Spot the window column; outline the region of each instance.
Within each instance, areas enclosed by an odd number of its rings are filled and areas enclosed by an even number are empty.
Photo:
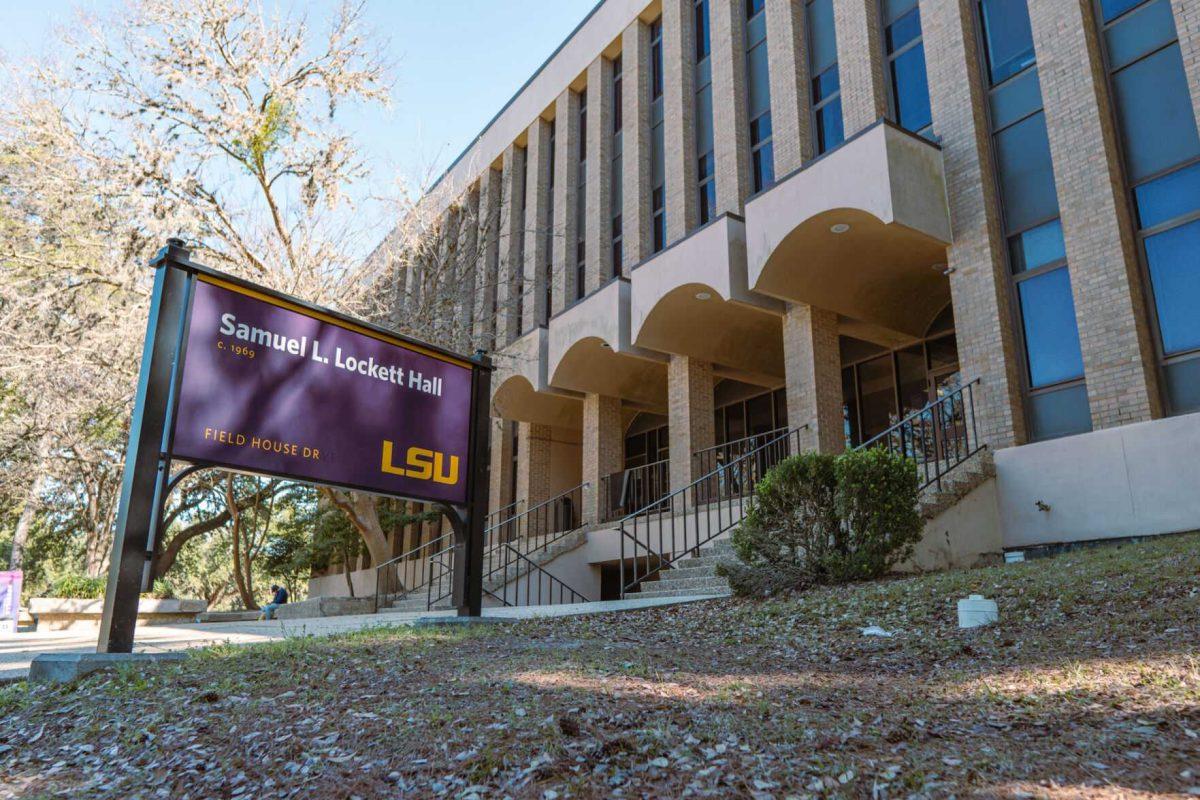
[[[651,72],[650,27],[636,21],[625,29],[622,38],[622,116],[624,123],[622,134],[622,246],[626,271],[650,255],[653,239],[651,224]]]
[[[525,205],[524,281],[526,298],[523,307],[520,334],[527,333],[548,318],[547,276],[544,267],[549,261],[551,240],[547,235],[550,229],[551,149],[550,124],[538,117],[527,131]]]
[[[988,130],[975,111],[988,103],[972,8],[976,0],[921,4],[934,129],[942,145],[948,202],[954,234],[947,261],[961,370],[965,380],[979,377],[975,416],[982,441],[997,449],[1026,441],[1022,403],[1020,361],[1007,262],[999,242],[1003,242]]]
[[[880,28],[880,9],[877,0],[833,0],[845,136],[852,136],[887,115],[887,97],[883,74]]]
[[[588,96],[586,86],[578,93],[578,151],[576,155],[576,200],[574,212],[576,234],[573,264],[574,295],[568,302],[573,302],[583,298],[588,289],[587,274],[587,259],[589,232],[588,217],[588,177],[587,168],[589,149],[589,140],[587,104]]]
[[[918,0],[882,0],[883,48],[885,62],[885,82],[888,87],[888,117],[906,130],[928,137],[933,131],[920,11]]]
[[[1147,287],[1153,360],[1159,364],[1166,413],[1200,412],[1200,269],[1196,255],[1200,250],[1200,145],[1192,96],[1187,85],[1195,72],[1195,41],[1200,12],[1193,4],[1187,12],[1177,5],[1173,15],[1168,0],[1103,0],[1096,5],[1116,121],[1135,234],[1133,249],[1144,275],[1140,285]],[[1140,286],[1137,278],[1130,279],[1131,288]],[[1140,302],[1134,307],[1139,311],[1148,305]],[[1149,356],[1150,347],[1140,351]]]
[[[750,188],[753,193],[761,192],[774,183],[774,150],[770,96],[770,86],[765,4],[763,0],[744,0],[746,18],[744,29],[746,69],[746,103],[749,125],[750,169]]]
[[[728,0],[693,0],[694,57],[693,61],[695,96],[695,134],[698,226],[706,224],[718,214],[718,170],[714,134],[715,121],[719,116],[724,126],[729,109],[722,108],[721,113],[714,111],[714,88],[717,82],[718,62],[724,67],[728,60],[713,54],[714,39],[721,43],[717,46],[723,50],[725,32],[716,30],[719,20],[726,16],[724,7]],[[736,121],[733,130],[722,129],[717,136],[725,146],[737,139]],[[736,97],[737,93],[733,86],[723,87],[715,95],[719,97]],[[736,79],[729,82],[736,86]],[[711,7],[715,1],[718,8]]]
[[[1121,167],[1114,132],[1101,52],[1094,21],[1079,4],[1063,4],[1049,0],[1029,0],[1030,19],[1043,96],[1052,100],[1045,107],[1046,128],[1052,155],[1065,250],[1071,274],[1092,425],[1099,429],[1162,416],[1152,343],[1127,205],[1121,191]],[[1156,75],[1136,89],[1155,106],[1173,82],[1165,75]],[[1176,55],[1176,79],[1184,118],[1191,122],[1185,79]],[[1155,149],[1179,128],[1155,125]],[[1138,125],[1143,125],[1152,113],[1140,102]],[[1165,20],[1171,20],[1167,0],[1159,0]],[[1196,144],[1194,122],[1187,133]]]
[[[819,156],[838,146],[845,139],[838,59],[838,47],[834,14],[833,0],[806,0],[806,28],[808,39],[809,85],[813,156]]]
[[[694,129],[694,107],[695,93],[693,63],[694,46],[693,23],[693,0],[664,0],[662,17],[664,80],[666,209],[666,243],[670,244],[682,238],[696,227],[698,216],[696,198],[696,155]]]
[[[609,219],[609,241],[608,270],[605,279],[618,277],[623,274],[624,259],[623,192],[624,171],[623,164],[623,123],[624,119],[623,96],[623,54],[617,54],[612,63],[611,86],[611,120],[610,146],[608,215]]]
[[[471,339],[475,309],[477,284],[479,229],[479,215],[480,197],[479,188],[477,184],[468,190],[465,197],[464,211],[460,216],[459,246],[456,255],[455,278],[464,288],[461,303],[455,310],[459,323],[456,327],[460,330],[467,332],[466,337]],[[469,350],[471,342],[463,342]]]
[[[557,163],[556,120],[552,119],[549,123],[547,144],[548,160],[547,213],[546,211],[547,226],[545,236],[545,260],[542,267],[542,280],[544,288],[543,310],[545,314],[539,320],[540,324],[546,325],[557,307],[554,302],[556,281],[555,268],[557,248],[556,242],[557,218],[555,208]]]
[[[523,274],[524,270],[526,151],[514,144],[506,148],[502,157],[502,194],[500,266],[497,293],[497,349],[503,348],[519,335],[523,301]]]
[[[612,231],[611,193],[613,96],[611,91],[613,70],[612,62],[600,56],[588,67],[588,104],[586,121],[587,161],[591,170],[584,188],[586,203],[585,219],[586,245],[584,294],[596,290],[611,277]]]
[[[579,243],[578,197],[581,189],[578,185],[578,159],[581,135],[579,124],[580,97],[569,89],[558,96],[556,103],[554,160],[555,164],[554,191],[553,293],[551,314],[558,314],[576,300],[576,259]]]
[[[650,195],[651,253],[657,253],[667,245],[666,169],[666,134],[664,86],[665,82],[663,44],[663,23],[661,17],[650,25]]]
[[[776,173],[782,177],[797,169],[810,158],[812,153],[810,120],[811,94],[808,74],[805,17],[805,6],[793,0],[766,0],[768,60],[770,64],[770,96]]]
[[[1200,10],[1193,0],[1171,0],[1174,20],[1178,36],[1181,57],[1187,79],[1194,116],[1200,120]],[[1105,12],[1105,17],[1110,16],[1110,12]]]
[[[746,0],[709,0],[708,12],[711,19],[711,56],[705,60],[711,69],[711,85],[709,103],[712,109],[712,128],[709,133],[715,140],[713,150],[715,157],[715,215],[726,212],[741,213],[743,201],[751,194],[749,139],[747,112],[747,86],[745,20]]]
[[[477,247],[479,266],[476,272],[475,311],[474,319],[476,340],[485,350],[495,350],[497,296],[496,292],[499,262],[499,249],[502,181],[500,172],[488,167],[480,178]]]

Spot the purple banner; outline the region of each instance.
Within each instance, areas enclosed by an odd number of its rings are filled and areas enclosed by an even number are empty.
[[[13,571],[0,571],[0,633],[16,633],[18,628],[20,601],[23,573],[20,569]]]
[[[173,457],[420,500],[465,503],[472,372],[470,365],[251,290],[201,275],[195,288],[174,436]]]

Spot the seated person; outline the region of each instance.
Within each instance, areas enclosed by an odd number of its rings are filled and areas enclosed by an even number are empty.
[[[262,612],[261,619],[270,620],[275,618],[274,614],[277,609],[288,602],[288,593],[286,589],[273,583],[270,587],[273,593],[273,597],[270,603],[263,607]]]

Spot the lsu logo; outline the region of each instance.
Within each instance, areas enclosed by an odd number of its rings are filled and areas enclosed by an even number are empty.
[[[459,459],[456,455],[447,457],[442,453],[419,447],[409,447],[406,453],[404,466],[395,465],[393,459],[394,446],[392,441],[383,440],[381,472],[421,480],[430,480],[436,483],[451,485],[457,484],[459,473]]]

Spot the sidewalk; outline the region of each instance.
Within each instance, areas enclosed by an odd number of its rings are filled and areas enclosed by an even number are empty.
[[[144,626],[137,629],[135,647],[136,652],[166,652],[227,643],[244,644],[277,640],[290,637],[323,636],[371,628],[413,624],[421,620],[454,617],[454,611],[401,612],[290,620]],[[94,652],[98,633],[93,629],[12,634],[0,634],[0,683],[24,678],[34,657],[42,653],[75,653]],[[668,598],[645,598],[572,604],[491,608],[484,609],[483,617],[515,620],[542,617],[557,617],[640,609],[708,599],[709,596]]]

